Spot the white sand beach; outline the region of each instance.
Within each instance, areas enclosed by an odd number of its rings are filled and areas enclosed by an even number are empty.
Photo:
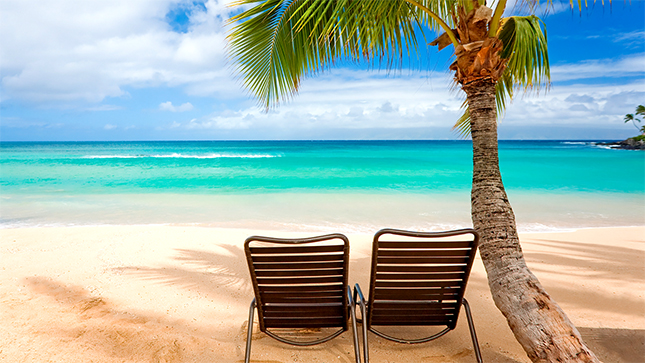
[[[243,251],[243,239],[254,234],[284,237],[322,234],[174,226],[104,226],[98,227],[26,228],[0,230],[0,362],[243,362],[249,304],[253,296]],[[645,226],[578,230],[573,232],[521,234],[521,239],[528,265],[578,328],[589,345],[604,362],[645,362]],[[466,295],[471,305],[485,362],[530,362],[491,299],[482,263],[479,259],[474,266]],[[474,362],[474,357],[466,321],[463,316],[456,330],[433,342],[417,345],[399,345],[370,335],[372,362]],[[352,340],[349,332],[325,344],[306,348],[286,346],[257,331],[253,338],[252,362],[354,362]],[[351,243],[349,280],[367,287],[371,248],[371,234],[348,234]]]

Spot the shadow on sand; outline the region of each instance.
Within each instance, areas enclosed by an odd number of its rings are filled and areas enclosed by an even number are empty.
[[[31,277],[26,279],[27,284],[34,293],[51,298],[58,303],[55,316],[45,315],[44,319],[50,318],[52,321],[42,321],[37,328],[39,334],[45,334],[50,341],[58,341],[56,352],[66,359],[77,357],[95,357],[102,362],[121,362],[126,361],[149,362],[166,362],[209,361],[216,362],[223,361],[215,346],[217,342],[213,340],[196,336],[186,327],[182,327],[159,316],[136,314],[116,309],[110,302],[100,297],[93,296],[79,286],[66,286],[53,280],[41,277]]]

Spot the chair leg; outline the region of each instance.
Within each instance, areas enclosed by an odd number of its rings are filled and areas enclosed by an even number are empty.
[[[359,342],[357,329],[356,314],[355,310],[356,306],[355,302],[352,297],[351,289],[348,285],[347,290],[348,298],[349,306],[348,306],[351,318],[352,325],[352,329],[354,344],[354,350],[356,363],[361,363],[360,355],[360,346]]]
[[[256,302],[255,298],[251,301],[249,312],[248,329],[246,346],[245,359],[245,363],[249,363],[250,361],[250,357],[252,338],[253,325],[254,315],[254,311],[256,307]]]
[[[478,363],[483,363],[479,346],[476,334],[472,317],[470,307],[465,297],[462,301],[462,305],[464,306],[469,326],[470,333],[476,357]]]
[[[355,302],[359,304],[361,309],[362,328],[363,334],[363,345],[364,359],[364,363],[369,363],[369,355],[368,336],[367,321],[366,306],[366,302],[359,285],[355,283],[354,294],[354,298]]]

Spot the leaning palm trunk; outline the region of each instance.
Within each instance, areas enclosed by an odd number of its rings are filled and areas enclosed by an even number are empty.
[[[467,95],[467,99],[470,111],[473,148],[473,175],[471,201],[473,226],[481,235],[480,254],[487,271],[489,286],[496,305],[506,318],[516,338],[533,362],[598,362],[597,358],[585,345],[578,331],[557,304],[542,287],[539,281],[528,268],[524,260],[517,232],[514,214],[506,194],[501,177],[498,159],[497,121],[495,102],[495,84],[489,79],[483,79],[461,86]]]
[[[531,87],[549,79],[546,33],[540,29],[540,20],[536,16],[501,18],[508,0],[498,0],[494,11],[484,5],[482,0],[239,0],[241,4],[253,5],[232,20],[239,22],[230,35],[232,51],[247,86],[267,109],[296,93],[303,76],[323,70],[332,65],[334,60],[345,57],[357,60],[390,56],[390,60],[401,57],[406,49],[418,49],[414,27],[425,24],[432,29],[440,29],[445,33],[429,44],[444,48],[452,45],[457,59],[450,67],[467,97],[468,110],[457,124],[459,130],[472,133],[474,166],[472,197],[472,216],[474,227],[481,235],[480,253],[488,274],[489,285],[496,305],[505,316],[511,329],[531,360],[535,362],[599,362],[594,354],[586,347],[574,325],[545,291],[525,263],[517,234],[515,218],[503,186],[499,169],[497,135],[497,109],[503,108],[505,97],[511,98],[515,86]],[[525,0],[532,5],[538,4],[538,0]]]

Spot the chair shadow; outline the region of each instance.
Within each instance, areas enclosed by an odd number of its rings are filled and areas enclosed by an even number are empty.
[[[180,263],[182,267],[172,266],[151,267],[135,266],[117,268],[116,271],[134,275],[145,280],[152,281],[166,285],[179,286],[185,289],[204,293],[214,298],[223,299],[232,304],[237,304],[240,309],[246,312],[253,296],[252,286],[246,261],[246,256],[242,248],[226,244],[214,244],[214,250],[209,251],[186,249],[176,249],[176,254],[172,259]],[[325,343],[319,346],[305,347],[299,347],[291,346],[269,339],[267,335],[261,334],[255,329],[254,335],[253,362],[276,363],[276,360],[264,360],[256,356],[259,352],[276,350],[287,351],[296,358],[300,355],[306,360],[313,354],[323,354],[337,356],[341,362],[350,362],[346,351],[351,351],[352,341],[348,332],[330,342]],[[238,345],[237,354],[243,356],[245,351],[240,350],[246,339],[246,331],[248,314],[239,315],[240,329],[238,325],[229,332],[219,332],[234,334]],[[248,299],[240,299],[240,297],[248,297]]]

